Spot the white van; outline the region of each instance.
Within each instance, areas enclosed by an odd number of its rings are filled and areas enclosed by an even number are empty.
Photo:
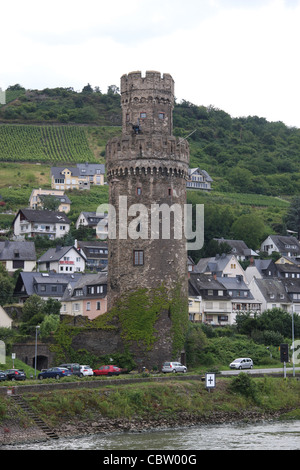
[[[237,358],[231,363],[230,364],[230,368],[233,369],[248,369],[248,368],[252,369],[253,365],[253,362],[251,358]]]

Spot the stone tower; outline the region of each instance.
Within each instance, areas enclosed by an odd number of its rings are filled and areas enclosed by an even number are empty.
[[[108,287],[108,308],[113,307],[117,301],[121,299],[124,293],[132,292],[139,288],[154,289],[164,284],[169,292],[179,284],[182,297],[187,296],[187,256],[183,225],[183,209],[186,202],[186,179],[188,174],[189,156],[189,147],[187,141],[173,136],[174,81],[169,74],[162,75],[155,71],[147,71],[144,78],[140,71],[121,76],[122,135],[109,141],[106,148],[106,157],[107,177],[109,185],[109,203],[116,209],[116,238],[109,238]]]

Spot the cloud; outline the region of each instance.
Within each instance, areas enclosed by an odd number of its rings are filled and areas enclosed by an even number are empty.
[[[2,21],[0,30],[1,52],[0,86],[4,88],[15,83],[21,83],[24,87],[42,89],[47,87],[70,86],[79,91],[88,82],[105,92],[110,84],[119,85],[120,76],[133,70],[157,70],[163,73],[171,73],[175,81],[175,93],[178,100],[184,99],[199,105],[214,105],[234,116],[256,114],[271,120],[281,120],[290,125],[300,125],[298,92],[299,74],[297,65],[300,11],[299,0],[126,0],[116,0],[112,3],[96,0],[90,0],[85,3],[74,0],[54,0],[50,3],[33,0],[15,0],[14,5],[6,3],[2,6],[2,15],[11,21]]]

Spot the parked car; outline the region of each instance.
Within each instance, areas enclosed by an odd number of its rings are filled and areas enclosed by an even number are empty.
[[[40,380],[48,378],[54,378],[58,379],[62,377],[70,376],[73,374],[72,373],[69,369],[65,368],[58,367],[55,367],[51,368],[44,370],[38,374],[38,379]]]
[[[187,371],[187,367],[178,362],[165,362],[162,367],[162,372],[165,373],[171,372],[175,373],[180,372],[186,373]]]
[[[77,363],[63,363],[65,364],[61,364],[57,367],[68,368],[70,370],[73,375],[81,376],[80,365]]]
[[[97,369],[93,370],[94,375],[98,376],[99,375],[108,375],[106,376],[118,375],[121,373],[121,369],[119,367],[112,365],[103,365]]]
[[[88,365],[80,365],[80,370],[81,376],[93,376],[93,369]]]
[[[231,362],[230,364],[230,368],[233,369],[245,369],[249,368],[252,369],[253,365],[253,362],[251,358],[238,358]]]
[[[24,380],[26,379],[26,375],[23,370],[17,369],[9,369],[3,372],[6,374],[7,380]]]
[[[7,377],[4,371],[1,370],[0,373],[0,381],[4,381],[7,380]]]

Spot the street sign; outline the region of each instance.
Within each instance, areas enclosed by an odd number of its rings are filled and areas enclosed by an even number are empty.
[[[214,388],[216,385],[215,373],[207,373],[205,374],[206,388]]]

